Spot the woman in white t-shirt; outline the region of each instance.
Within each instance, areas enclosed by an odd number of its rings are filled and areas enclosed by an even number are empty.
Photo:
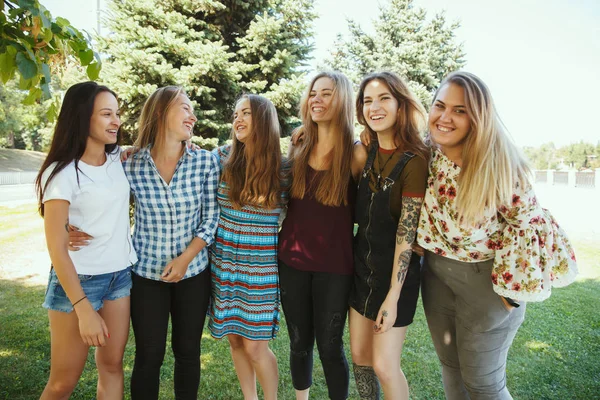
[[[47,244],[52,264],[48,286],[43,306],[48,309],[51,333],[51,367],[49,380],[40,399],[68,398],[73,391],[83,370],[90,346],[96,346],[96,363],[98,370],[98,398],[123,398],[123,376],[122,359],[129,332],[131,275],[129,267],[137,261],[131,240],[128,214],[129,186],[119,159],[118,139],[120,123],[117,99],[114,92],[93,82],[85,82],[71,86],[65,95],[49,153],[36,180],[40,211],[43,217]],[[76,252],[69,251],[68,224],[80,227],[95,238],[88,246]]]

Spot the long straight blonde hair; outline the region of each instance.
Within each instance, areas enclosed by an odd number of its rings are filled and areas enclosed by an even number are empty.
[[[139,148],[143,148],[149,145],[160,148],[164,146],[166,140],[167,118],[168,111],[175,103],[180,94],[187,95],[180,86],[166,86],[156,90],[146,101],[143,106],[139,121],[138,136],[134,145]]]
[[[464,222],[471,223],[480,220],[488,210],[497,210],[501,207],[512,205],[512,195],[517,185],[529,185],[530,168],[518,149],[508,134],[497,112],[489,89],[482,80],[473,74],[461,70],[450,74],[444,79],[434,97],[434,102],[437,97],[439,90],[446,85],[451,84],[457,85],[464,89],[465,97],[465,104],[470,121],[470,130],[466,136],[462,152],[462,165],[459,180],[460,189],[457,195],[457,212],[463,217]]]
[[[275,107],[270,100],[260,95],[245,94],[240,97],[236,104],[245,99],[249,99],[252,118],[252,129],[245,142],[251,141],[252,151],[248,151],[249,146],[238,140],[232,128],[231,137],[232,142],[230,154],[224,164],[223,179],[229,186],[229,197],[233,206],[238,209],[245,205],[259,206],[268,209],[276,208],[280,201],[281,191],[281,172],[280,128]]]
[[[304,132],[303,140],[295,149],[291,156],[293,177],[290,192],[293,198],[303,198],[307,190],[306,179],[308,172],[308,163],[311,152],[318,141],[318,127],[311,117],[309,103],[310,93],[316,81],[321,78],[328,78],[332,80],[334,85],[332,96],[331,108],[333,117],[331,126],[335,133],[336,143],[327,157],[326,164],[326,170],[321,172],[323,175],[314,191],[316,200],[324,205],[333,206],[348,205],[347,193],[349,182],[351,178],[351,169],[353,153],[353,144],[354,136],[353,132],[354,114],[352,85],[346,76],[338,72],[321,72],[312,79],[301,101],[300,114],[302,125],[299,129]]]

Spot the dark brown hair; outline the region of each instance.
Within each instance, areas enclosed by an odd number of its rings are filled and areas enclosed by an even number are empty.
[[[419,101],[413,94],[406,83],[397,75],[391,72],[379,72],[368,75],[364,78],[360,85],[356,101],[356,105],[357,119],[368,131],[371,137],[372,144],[377,141],[376,133],[372,131],[364,117],[363,113],[364,101],[364,92],[367,85],[372,81],[376,80],[385,84],[398,104],[398,109],[396,118],[395,129],[394,144],[403,151],[409,151],[427,161],[430,153],[421,136],[425,122],[425,112],[423,107]]]
[[[38,198],[38,206],[40,214],[44,216],[43,194],[51,180],[70,163],[74,162],[78,181],[79,181],[78,168],[78,163],[85,151],[90,131],[90,121],[93,113],[95,100],[98,94],[105,92],[109,92],[117,98],[116,94],[106,86],[99,85],[95,82],[89,81],[73,85],[66,92],[56,124],[49,152],[35,180],[35,185]],[[117,132],[117,143],[105,144],[105,152],[110,154],[118,150],[121,135],[120,128]],[[42,177],[44,173],[53,163],[57,164],[50,174],[42,188]]]

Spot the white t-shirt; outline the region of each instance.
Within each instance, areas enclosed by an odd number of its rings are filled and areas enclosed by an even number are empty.
[[[70,163],[51,180],[44,192],[43,202],[55,199],[61,199],[69,202],[69,223],[92,236],[89,245],[83,247],[78,251],[69,253],[78,274],[97,275],[119,271],[136,262],[137,258],[131,239],[129,219],[129,204],[130,188],[117,152],[113,154],[107,154],[107,161],[102,166],[91,166],[79,160],[77,174],[74,161]],[[53,163],[42,175],[42,189],[57,164]]]

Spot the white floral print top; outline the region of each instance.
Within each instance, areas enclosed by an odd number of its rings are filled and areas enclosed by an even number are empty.
[[[417,239],[420,246],[439,255],[464,262],[477,262],[494,259],[494,265],[491,277],[495,293],[520,301],[542,301],[550,296],[552,286],[561,287],[570,284],[577,275],[576,258],[571,245],[566,235],[548,211],[539,205],[531,186],[524,188],[517,186],[512,197],[512,204],[500,207],[496,212],[490,210],[478,225],[472,226],[460,225],[455,203],[457,193],[460,189],[457,184],[460,168],[443,154],[440,150],[434,150],[430,163],[427,189],[420,216]]]

